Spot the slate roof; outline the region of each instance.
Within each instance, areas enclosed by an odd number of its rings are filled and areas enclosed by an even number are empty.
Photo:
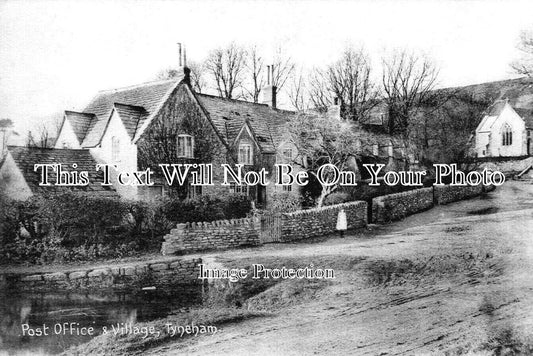
[[[284,126],[294,114],[294,112],[283,110],[273,108],[265,104],[260,104],[244,101],[231,99],[227,99],[205,94],[196,94],[200,103],[208,113],[213,123],[219,132],[227,142],[231,145],[234,141],[245,123],[248,123],[257,140],[260,147],[263,152],[275,152],[275,147],[277,147],[282,139]]]
[[[72,111],[65,111],[65,120],[68,120],[80,144],[82,143],[90,127],[94,120],[96,120],[96,116],[93,114],[76,112]]]
[[[485,113],[489,116],[499,116],[505,107],[505,106],[507,103],[507,101],[505,100],[497,100],[487,109],[487,113]]]
[[[127,105],[119,103],[114,103],[114,108],[118,114],[122,121],[131,139],[135,138],[135,134],[140,126],[144,123],[148,116],[148,112],[141,106]]]
[[[176,87],[182,78],[153,82],[130,87],[99,92],[81,113],[70,112],[68,117],[74,128],[83,148],[95,147],[99,144],[108,124],[112,110],[116,110],[132,140],[138,138],[144,127]],[[294,112],[284,110],[274,109],[265,104],[259,104],[238,100],[226,99],[211,95],[195,93],[196,98],[208,115],[221,137],[227,144],[231,145],[245,124],[249,125],[263,152],[274,152],[283,135],[282,129]]]
[[[160,105],[166,98],[181,79],[168,80],[146,83],[129,87],[99,92],[85,108],[83,112],[95,114],[97,120],[92,121],[89,127],[88,133],[85,138],[82,145],[84,147],[94,147],[99,144],[107,126],[112,109],[118,104],[134,107],[137,109],[121,107],[123,113],[137,111],[132,115],[125,115],[125,118],[121,117],[126,122],[126,127],[129,134],[136,134],[138,130],[149,116],[155,113]]]
[[[485,114],[477,129],[480,132],[485,132],[490,131],[492,126],[500,115],[503,110],[508,102],[507,100],[496,100],[485,112]]]
[[[11,154],[17,166],[21,171],[24,177],[26,182],[34,194],[53,193],[58,193],[66,191],[89,192],[103,196],[107,196],[114,197],[118,196],[116,192],[112,186],[102,186],[103,178],[102,172],[97,172],[95,169],[97,163],[91,155],[88,150],[38,148],[34,148],[15,146],[9,146],[8,150]],[[72,164],[77,163],[77,171],[87,171],[89,176],[89,185],[85,186],[68,187],[64,186],[39,186],[40,178],[40,171],[34,171],[34,164],[53,164],[58,162],[67,171],[73,171]],[[55,182],[56,174],[52,172],[49,176],[51,182]]]

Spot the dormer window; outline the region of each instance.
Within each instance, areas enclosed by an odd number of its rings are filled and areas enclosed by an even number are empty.
[[[284,162],[288,163],[292,162],[294,157],[293,156],[293,152],[292,148],[285,148],[287,149],[283,149],[282,153],[283,159]]]
[[[177,155],[178,157],[187,158],[194,158],[194,137],[189,135],[178,135],[177,140]]]
[[[511,146],[512,144],[512,129],[510,125],[509,124],[505,124],[502,133],[502,145],[505,146]]]
[[[249,165],[253,165],[253,149],[251,144],[247,143],[242,143],[239,145],[238,156],[238,161],[240,164]]]
[[[114,136],[111,139],[112,159],[114,162],[118,162],[120,159],[120,141],[118,137]]]

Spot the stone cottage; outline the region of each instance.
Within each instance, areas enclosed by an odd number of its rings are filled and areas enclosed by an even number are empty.
[[[263,103],[254,103],[238,100],[228,99],[197,93],[191,87],[188,67],[181,67],[182,76],[176,79],[146,83],[129,87],[99,92],[81,112],[66,111],[56,143],[54,148],[88,151],[97,162],[115,165],[112,175],[115,180],[117,172],[132,172],[149,168],[158,173],[160,163],[209,163],[213,165],[213,180],[215,184],[211,186],[193,186],[187,184],[179,188],[178,194],[183,197],[193,197],[200,194],[223,194],[229,192],[247,194],[260,206],[267,204],[269,198],[274,192],[283,191],[298,194],[298,186],[278,186],[271,184],[265,187],[240,185],[222,186],[222,164],[243,164],[245,170],[259,171],[262,167],[271,173],[275,163],[293,162],[297,156],[296,148],[289,142],[286,125],[295,113],[276,108],[276,88],[270,85],[264,89]],[[172,192],[161,176],[156,175],[153,186],[113,184],[122,197],[136,199],[152,199]]]
[[[9,146],[5,157],[0,163],[0,192],[13,199],[24,200],[35,194],[58,193],[66,190],[89,193],[107,197],[118,197],[113,186],[103,186],[103,174],[94,170],[96,162],[88,150],[84,149],[73,150],[69,149],[36,148],[30,147]],[[62,183],[66,183],[68,178],[64,173],[62,177],[57,178],[57,172],[50,169],[48,176],[49,185],[42,185],[42,176],[40,171],[35,169],[34,164],[60,164],[64,172],[81,171],[88,171],[89,185],[67,187],[63,185],[56,185],[56,180],[59,179]]]

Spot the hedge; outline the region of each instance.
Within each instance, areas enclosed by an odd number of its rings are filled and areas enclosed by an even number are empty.
[[[158,251],[163,238],[176,223],[192,221],[207,221],[245,217],[252,207],[248,197],[241,195],[229,195],[220,197],[202,196],[197,199],[181,200],[174,198],[165,198],[158,202],[127,201],[114,198],[99,197],[89,194],[67,192],[55,195],[32,197],[26,201],[14,201],[0,196],[0,259],[6,263],[21,262],[37,263],[89,260],[104,257],[120,257],[146,251]]]

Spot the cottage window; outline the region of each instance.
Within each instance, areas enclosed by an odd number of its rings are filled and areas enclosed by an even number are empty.
[[[193,158],[194,156],[194,137],[193,137],[189,135],[178,135],[177,140],[177,156],[180,157],[189,158]]]
[[[116,162],[120,160],[120,141],[118,137],[114,136],[113,136],[111,140],[112,152],[112,160]]]
[[[237,194],[249,195],[249,186],[245,184],[241,185],[235,184],[236,183],[231,183],[230,186],[230,192]]]
[[[189,188],[187,192],[187,198],[192,199],[196,198],[202,195],[202,186],[195,186],[191,185],[187,188]]]
[[[253,152],[252,145],[247,143],[241,143],[239,146],[238,156],[238,160],[240,164],[248,165],[252,165],[253,163]]]
[[[282,153],[284,162],[292,162],[293,160],[293,150],[290,148],[286,148],[288,149],[283,149]]]
[[[502,132],[502,145],[504,146],[508,146],[512,145],[512,129],[510,125],[509,124],[505,124],[505,125]]]

